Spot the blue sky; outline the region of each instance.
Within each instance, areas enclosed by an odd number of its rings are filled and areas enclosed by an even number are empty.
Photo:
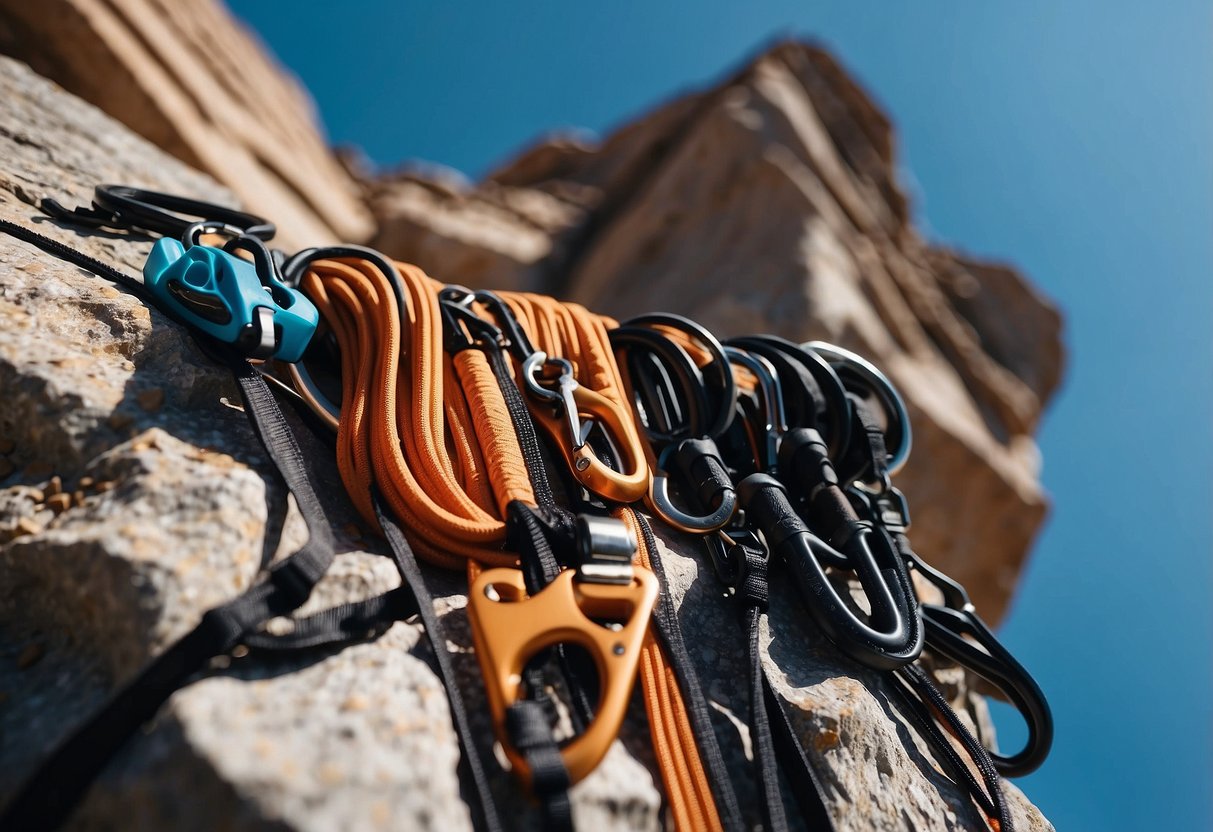
[[[1068,375],[1041,432],[1046,484],[1056,502],[1002,634],[1050,694],[1058,724],[1055,751],[1041,771],[1019,783],[1060,829],[1208,829],[1213,778],[1211,541],[1213,244],[1213,9],[1204,3],[1077,2],[861,4],[852,2],[530,3],[525,11],[504,4],[363,2],[357,15],[334,20],[331,3],[238,0],[232,4],[312,90],[332,140],[359,145],[381,165],[422,158],[480,175],[548,129],[576,126],[603,134],[678,92],[714,80],[764,43],[790,33],[828,44],[890,114],[898,128],[904,177],[915,195],[918,222],[932,238],[1017,264],[1060,304],[1067,317]],[[1009,743],[1019,734],[1012,720],[999,720]]]

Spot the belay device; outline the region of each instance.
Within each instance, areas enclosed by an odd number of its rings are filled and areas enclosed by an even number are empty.
[[[319,318],[316,308],[302,293],[285,285],[268,270],[263,283],[255,264],[215,247],[200,245],[185,246],[176,239],[162,238],[156,242],[143,268],[145,285],[163,305],[173,308],[194,326],[221,341],[233,344],[249,357],[259,359],[274,358],[291,363],[299,361],[316,329]]]

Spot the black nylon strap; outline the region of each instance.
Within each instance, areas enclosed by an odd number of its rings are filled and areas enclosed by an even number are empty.
[[[522,755],[530,771],[532,792],[541,804],[544,832],[573,832],[572,808],[567,792],[571,783],[543,705],[535,700],[520,700],[506,710],[506,729],[512,744]]]
[[[556,578],[560,571],[561,565],[551,544],[542,520],[533,508],[520,501],[516,500],[507,505],[507,545],[519,554],[528,595],[535,595]]]
[[[23,241],[31,244],[54,256],[92,272],[97,275],[128,290],[150,307],[156,308],[154,298],[147,290],[142,282],[113,267],[63,243],[6,220],[0,219],[0,230]],[[184,325],[180,320],[173,318]]]
[[[945,755],[952,758],[953,765],[958,764],[972,796],[988,813],[996,818],[1001,832],[1014,832],[1009,809],[998,773],[988,752],[960,720],[941,691],[936,687],[922,668],[916,665],[907,665],[897,671],[898,676],[904,680],[938,719],[942,719],[977,767],[985,787],[984,793],[965,766],[957,758],[946,738],[934,731],[927,733],[937,750],[948,749]]]
[[[276,635],[264,632],[251,634],[243,639],[244,646],[261,652],[289,652],[348,644],[355,641],[372,639],[383,633],[394,622],[406,619],[418,613],[418,604],[409,586],[403,586],[378,596],[328,609],[304,618],[293,620],[291,632]]]
[[[801,817],[808,829],[817,832],[832,832],[835,828],[834,820],[825,801],[826,789],[809,759],[785,709],[783,701],[775,692],[764,672],[764,697],[768,718],[773,714],[773,739],[780,762],[781,770],[790,781]]]
[[[113,695],[106,705],[66,740],[39,767],[0,817],[0,829],[51,829],[66,819],[111,757],[138,728],[153,717],[166,700],[210,660],[231,650],[242,638],[269,618],[291,612],[306,600],[312,586],[324,574],[333,557],[331,533],[326,516],[311,486],[301,453],[267,385],[246,361],[231,353],[231,367],[240,387],[250,421],[270,458],[292,492],[309,530],[309,539],[301,549],[274,567],[265,580],[234,600],[205,613],[195,629],[155,658],[140,674]]]
[[[442,627],[416,557],[399,526],[385,507],[377,488],[372,488],[372,500],[376,515],[397,567],[415,599],[422,622],[432,646],[440,677],[447,694],[453,722],[461,747],[461,765],[471,778],[478,797],[482,828],[492,832],[500,832],[503,828],[490,787],[487,771],[478,753],[466,707],[458,686],[458,679],[446,643]]]
[[[656,624],[656,630],[675,673],[691,725],[698,740],[700,756],[711,784],[713,795],[724,829],[732,831],[746,829],[736,793],[727,771],[700,681],[691,663],[677,615],[664,589],[668,586],[668,580],[651,525],[646,517],[637,513],[637,520],[649,554],[650,565],[663,590],[659,595],[652,619]]]
[[[760,643],[760,626],[763,614],[758,605],[747,605],[743,613],[748,632],[748,674],[750,689],[751,715],[750,723],[751,735],[761,788],[764,829],[774,832],[785,832],[788,828],[779,782],[779,769],[765,702],[765,689],[767,682],[763,665]]]

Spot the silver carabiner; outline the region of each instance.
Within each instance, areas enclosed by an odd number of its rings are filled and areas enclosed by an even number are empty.
[[[650,482],[649,499],[651,508],[667,523],[685,532],[697,535],[720,530],[732,519],[737,503],[736,491],[732,487],[720,488],[720,503],[715,510],[704,516],[691,515],[675,506],[669,494],[669,475],[664,472],[670,455],[685,444],[701,444],[712,440],[689,440],[676,446],[668,446],[659,457]]]
[[[909,457],[912,444],[911,423],[904,400],[899,392],[885,373],[859,354],[830,343],[819,341],[808,341],[801,346],[819,354],[838,369],[843,369],[866,384],[883,401],[890,421],[896,422],[901,431],[902,441],[897,448],[888,450],[889,457],[887,468],[890,475],[895,474],[904,466]]]
[[[563,414],[573,450],[578,450],[585,445],[588,437],[588,430],[583,430],[575,395],[579,385],[575,378],[571,362],[562,358],[550,358],[543,351],[534,351],[522,362],[522,374],[528,391],[537,398],[553,403],[563,410]],[[539,376],[547,366],[559,367],[561,372],[557,380],[557,390],[551,390],[539,381]],[[592,424],[587,424],[586,428],[592,428]]]
[[[762,460],[762,471],[773,471],[777,464],[779,440],[787,430],[786,417],[783,402],[782,389],[777,371],[768,359],[735,347],[725,346],[724,351],[730,362],[743,367],[753,373],[758,379],[765,423],[763,429],[766,448],[765,459]]]

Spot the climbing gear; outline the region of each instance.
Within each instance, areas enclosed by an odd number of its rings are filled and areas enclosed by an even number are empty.
[[[234,237],[229,245],[233,251],[249,246],[257,259],[256,265],[233,255],[229,250],[194,244],[187,248],[175,239],[163,238],[157,241],[144,267],[144,283],[157,298],[160,306],[172,306],[195,327],[223,342],[235,345],[247,357],[259,359],[273,358],[292,363],[300,359],[316,328],[319,316],[315,308],[301,293],[281,283],[262,243],[255,238]]]
[[[709,331],[687,318],[665,314],[652,314],[633,319],[609,332],[612,348],[625,359],[621,363],[638,419],[647,438],[646,455],[651,473],[646,505],[669,526],[694,534],[713,532],[727,525],[735,512],[737,500],[714,440],[728,429],[732,421],[735,385],[725,350]],[[708,489],[700,501],[711,510],[704,515],[692,515],[677,506],[671,496],[669,467],[675,458],[692,461],[676,468],[682,488]],[[708,377],[679,342],[670,337],[673,332],[698,342],[707,354]],[[710,395],[708,378],[716,382],[715,396]]]
[[[1039,687],[976,615],[964,588],[923,561],[908,544],[909,513],[891,478],[908,457],[911,441],[908,409],[890,380],[862,357],[834,345],[753,334],[721,343],[709,330],[681,316],[650,313],[620,323],[545,296],[450,287],[371,249],[351,245],[306,249],[288,257],[268,247],[275,228],[260,217],[199,201],[122,186],[98,186],[91,207],[71,210],[45,199],[43,209],[61,221],[157,236],[142,281],[7,221],[0,229],[128,288],[194,333],[208,353],[233,369],[250,420],[308,523],[309,541],[240,597],[206,614],[198,628],[156,659],[44,762],[0,817],[3,827],[50,827],[63,820],[114,751],[206,662],[241,645],[254,653],[311,649],[373,638],[396,621],[418,614],[431,641],[461,747],[460,769],[474,784],[478,826],[503,829],[452,658],[419,561],[467,572],[470,628],[496,736],[509,765],[538,803],[546,829],[572,828],[568,789],[595,769],[617,734],[637,680],[675,829],[742,829],[746,824],[673,606],[655,533],[640,505],[672,528],[701,537],[718,580],[735,599],[746,636],[751,737],[763,827],[776,832],[790,828],[779,776],[788,778],[801,817],[814,829],[833,829],[825,788],[774,686],[760,645],[773,571],[789,569],[810,619],[843,654],[880,672],[915,726],[1000,832],[1012,832],[998,773],[1014,776],[1036,769],[1052,744],[1052,718]],[[262,624],[299,608],[334,557],[330,527],[269,384],[287,391],[334,441],[338,468],[351,501],[368,523],[381,529],[404,585],[388,593],[298,619],[287,636],[268,633]],[[917,663],[923,644],[934,653],[959,663],[1004,692],[1029,724],[1026,748],[1008,756],[986,752]],[[919,604],[911,571],[942,592],[943,604]],[[856,582],[868,599],[865,613],[834,583],[839,574]],[[567,699],[568,727],[554,725],[561,695]],[[976,777],[950,740],[955,739],[978,771]]]

